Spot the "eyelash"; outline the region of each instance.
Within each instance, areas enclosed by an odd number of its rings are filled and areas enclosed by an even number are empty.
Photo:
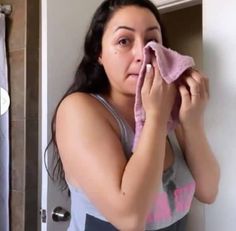
[[[128,43],[124,44],[121,43],[125,41],[129,43],[130,43],[130,39],[126,38],[123,38],[119,40],[118,43],[120,46],[127,46],[127,44]]]
[[[152,39],[147,40],[146,44],[147,43],[153,41],[157,43],[158,43],[158,40],[156,38]]]
[[[131,41],[129,38],[120,38],[122,39],[118,40],[118,44],[122,47],[125,47],[129,45]],[[151,41],[157,42],[158,44],[158,40],[155,38],[151,39],[149,39],[145,41],[145,45],[146,44]],[[123,43],[125,40],[126,44]]]

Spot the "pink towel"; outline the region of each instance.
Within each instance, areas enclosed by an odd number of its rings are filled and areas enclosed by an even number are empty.
[[[168,84],[173,82],[180,77],[183,72],[189,68],[195,65],[193,58],[180,54],[175,51],[166,48],[160,44],[153,42],[149,42],[144,48],[144,59],[139,75],[136,88],[136,95],[134,108],[135,122],[135,135],[134,139],[133,148],[135,147],[143,127],[145,120],[145,113],[142,106],[141,95],[141,90],[145,74],[146,64],[151,63],[151,55],[155,56],[157,64],[159,68],[160,73],[162,77]],[[171,114],[171,118],[169,119],[167,127],[168,131],[174,129],[178,121],[178,117],[180,105],[180,97],[181,96],[177,95]]]

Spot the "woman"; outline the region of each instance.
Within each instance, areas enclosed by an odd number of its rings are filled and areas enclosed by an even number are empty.
[[[152,230],[185,230],[185,220],[194,194],[199,201],[206,203],[212,203],[215,199],[217,193],[219,177],[219,168],[207,141],[203,124],[203,114],[208,97],[207,79],[196,71],[192,71],[184,78],[184,82],[178,86],[173,83],[168,85],[162,79],[154,61],[146,70],[145,78],[142,89],[142,100],[146,118],[142,132],[134,151],[131,149],[134,135],[134,111],[135,89],[138,75],[143,61],[143,48],[147,42],[152,41],[165,44],[163,30],[156,7],[149,0],[105,0],[96,11],[86,36],[84,48],[84,56],[78,68],[74,82],[58,105],[52,123],[53,142],[58,160],[56,167],[62,180],[66,181],[71,193],[71,222],[68,230],[104,231],[109,230],[135,231]],[[167,134],[167,123],[177,92],[180,93],[182,101],[179,114],[180,123],[176,131],[177,141],[174,134]],[[177,148],[179,143],[183,153]]]

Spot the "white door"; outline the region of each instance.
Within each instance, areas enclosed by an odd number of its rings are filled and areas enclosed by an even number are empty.
[[[52,182],[48,176],[44,166],[44,161],[49,163],[52,155],[51,151],[49,150],[46,160],[44,160],[44,150],[50,139],[50,126],[51,120],[55,107],[73,79],[74,73],[82,55],[82,46],[85,33],[91,17],[98,4],[102,2],[102,0],[85,1],[79,0],[49,0],[51,1],[41,0],[41,7],[41,73],[40,93],[41,97],[40,126],[40,147],[42,168],[41,175],[42,179],[41,188],[41,208],[42,214],[41,231],[64,231],[70,222],[66,221],[57,222],[52,219],[52,213],[54,209],[60,207],[68,211],[70,207],[70,201],[66,192],[62,193],[58,189]]]

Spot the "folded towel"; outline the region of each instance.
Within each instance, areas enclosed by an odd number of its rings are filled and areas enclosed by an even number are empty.
[[[154,55],[162,78],[169,84],[173,82],[180,77],[183,73],[185,71],[189,68],[195,65],[193,58],[189,56],[182,55],[155,42],[149,42],[144,48],[144,58],[143,62],[138,78],[136,88],[136,92],[134,109],[135,121],[135,135],[134,139],[133,148],[135,147],[143,127],[145,120],[145,113],[142,105],[141,94],[141,90],[145,74],[145,70],[146,64],[151,63],[151,56]],[[167,127],[168,131],[174,129],[178,121],[178,117],[181,100],[179,94],[178,94],[175,101]]]

